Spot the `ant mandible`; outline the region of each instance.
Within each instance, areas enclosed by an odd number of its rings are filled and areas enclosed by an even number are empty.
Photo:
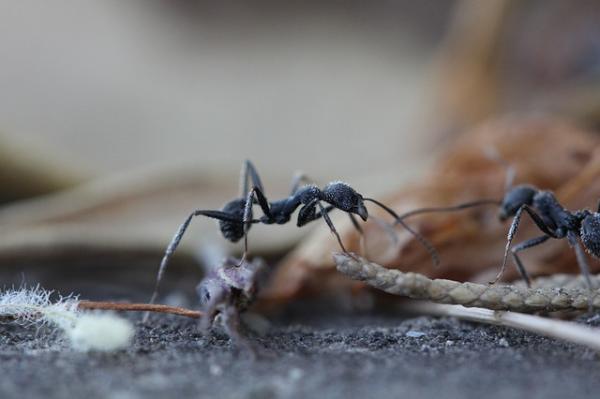
[[[400,219],[395,211],[375,199],[364,197],[347,184],[340,181],[331,182],[322,189],[313,184],[306,184],[308,179],[302,174],[298,174],[293,178],[291,191],[288,197],[271,202],[267,200],[261,180],[253,164],[247,160],[243,165],[240,184],[241,192],[239,197],[225,204],[221,210],[194,210],[180,226],[167,248],[160,265],[151,303],[156,299],[159,284],[169,261],[179,244],[194,217],[204,216],[218,220],[218,225],[223,236],[231,242],[237,242],[244,238],[244,250],[240,265],[244,262],[248,253],[248,232],[253,224],[285,224],[290,221],[293,213],[299,208],[296,226],[301,227],[322,217],[337,240],[343,252],[348,253],[329,215],[330,211],[336,209],[346,212],[349,216],[354,227],[362,234],[363,232],[355,215],[366,221],[370,217],[364,202],[372,202],[383,209],[408,231],[415,236],[428,251],[432,257],[434,264],[439,264],[439,258],[433,246],[417,232],[413,230]],[[264,214],[258,219],[253,219],[253,207],[256,203]]]
[[[531,285],[531,280],[518,254],[524,250],[542,244],[551,238],[556,239],[567,239],[569,244],[575,251],[578,264],[589,290],[593,290],[588,263],[586,259],[584,248],[595,258],[600,259],[600,202],[596,212],[585,210],[570,211],[563,207],[552,192],[547,190],[541,190],[533,185],[525,184],[518,185],[513,187],[515,172],[514,168],[499,157],[496,152],[488,154],[507,168],[505,187],[505,195],[501,201],[487,199],[465,203],[454,206],[434,208],[424,208],[405,213],[398,218],[402,220],[410,216],[423,213],[455,211],[483,205],[493,204],[499,206],[499,220],[504,221],[511,217],[513,218],[507,237],[507,241],[500,270],[495,278],[491,283],[496,283],[502,276],[505,270],[509,252],[512,256],[518,271],[529,288]],[[536,225],[544,234],[540,236],[526,240],[512,247],[512,242],[524,212],[531,218]]]

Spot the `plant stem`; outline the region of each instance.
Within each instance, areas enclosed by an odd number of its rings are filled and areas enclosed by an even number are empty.
[[[546,318],[514,312],[506,311],[496,311],[480,308],[469,308],[459,305],[453,305],[437,304],[429,302],[415,302],[407,304],[405,309],[422,314],[428,314],[438,316],[449,316],[476,322],[511,327],[586,346],[600,352],[600,330],[571,322]]]
[[[156,304],[138,303],[123,303],[111,302],[81,301],[77,304],[79,309],[92,310],[102,310],[125,311],[137,311],[161,313],[165,313],[178,315],[196,319],[199,319],[203,314],[202,312],[180,307]]]

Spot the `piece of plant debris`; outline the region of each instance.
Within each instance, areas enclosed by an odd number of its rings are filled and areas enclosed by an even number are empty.
[[[535,280],[531,288],[521,285],[493,284],[479,284],[468,282],[461,282],[445,279],[431,279],[421,274],[410,272],[406,273],[396,269],[389,269],[361,258],[356,259],[338,252],[334,257],[339,272],[355,280],[362,281],[373,287],[388,293],[414,299],[428,300],[436,303],[461,305],[467,307],[479,307],[494,310],[506,310],[529,313],[534,312],[583,311],[591,309],[600,309],[600,289],[589,290],[585,280],[582,276],[560,274]],[[600,276],[593,276],[593,286],[600,286]]]

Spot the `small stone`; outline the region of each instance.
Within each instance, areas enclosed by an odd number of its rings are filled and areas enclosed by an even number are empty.
[[[418,338],[422,337],[426,335],[426,333],[418,331],[412,330],[409,331],[405,333],[407,334],[404,334],[408,337],[414,338]]]
[[[499,346],[504,347],[505,347],[505,348],[510,346],[508,342],[505,338],[501,338],[498,342]]]

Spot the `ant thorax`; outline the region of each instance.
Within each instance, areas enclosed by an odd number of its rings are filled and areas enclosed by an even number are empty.
[[[318,186],[312,184],[309,185],[305,185],[299,188],[290,198],[290,200],[297,202],[299,206],[300,203],[305,205],[321,197],[321,191]]]

